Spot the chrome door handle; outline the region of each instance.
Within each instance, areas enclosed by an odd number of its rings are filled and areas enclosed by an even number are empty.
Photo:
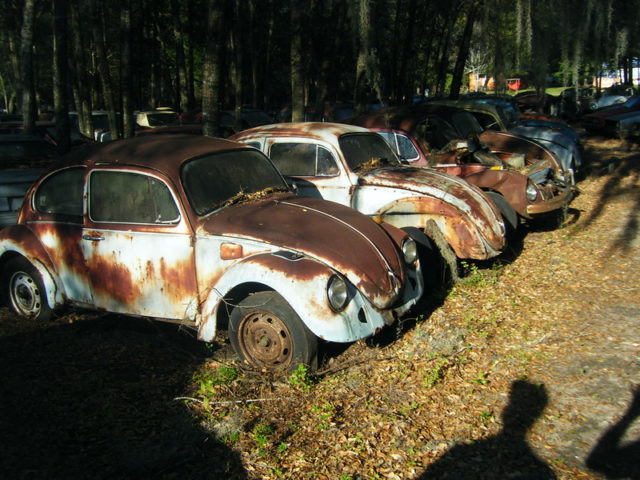
[[[85,240],[94,241],[100,241],[104,240],[104,237],[100,235],[92,235],[84,234],[82,238]]]

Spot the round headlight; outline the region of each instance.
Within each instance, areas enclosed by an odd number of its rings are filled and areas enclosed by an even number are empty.
[[[416,260],[418,255],[417,254],[417,246],[415,241],[411,238],[407,238],[402,245],[402,250],[404,258],[405,263],[409,264],[413,264]]]
[[[327,287],[327,298],[332,309],[336,311],[341,311],[346,305],[348,301],[348,290],[347,285],[344,279],[337,275],[333,275],[329,280]]]
[[[532,201],[536,200],[538,193],[538,191],[534,184],[529,183],[526,189],[526,194],[528,201]]]

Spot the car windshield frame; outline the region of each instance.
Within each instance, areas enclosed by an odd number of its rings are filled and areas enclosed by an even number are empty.
[[[229,205],[245,201],[274,192],[283,191],[290,192],[288,185],[280,173],[266,155],[253,148],[218,151],[198,156],[185,161],[181,167],[180,174],[181,182],[190,206],[198,217],[204,217]]]
[[[347,133],[340,136],[338,140],[342,154],[350,170],[356,172],[364,165],[372,161],[377,160],[387,165],[396,166],[401,166],[402,164],[395,153],[383,137],[374,132],[359,132],[357,133]],[[359,141],[368,138],[373,139],[369,146],[375,147],[369,152],[362,152],[363,143]],[[376,155],[380,153],[383,155]]]

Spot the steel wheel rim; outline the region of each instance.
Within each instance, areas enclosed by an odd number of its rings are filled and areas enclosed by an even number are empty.
[[[241,322],[239,330],[239,345],[244,357],[256,365],[273,369],[288,366],[291,361],[293,343],[290,332],[285,322],[271,312],[261,311],[254,311],[246,315]]]
[[[42,301],[40,291],[33,277],[24,272],[17,272],[12,275],[10,282],[10,290],[11,302],[15,309],[27,317],[35,317],[40,313]]]

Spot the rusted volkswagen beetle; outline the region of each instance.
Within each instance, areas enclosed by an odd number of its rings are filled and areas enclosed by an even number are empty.
[[[85,148],[42,177],[28,192],[17,224],[0,232],[0,256],[4,293],[10,307],[21,317],[45,320],[57,306],[68,304],[182,323],[197,328],[200,340],[211,341],[219,328],[228,326],[231,343],[242,358],[255,366],[270,369],[288,369],[303,363],[313,367],[317,357],[317,338],[335,342],[349,342],[370,336],[405,312],[420,298],[423,288],[415,242],[399,229],[375,222],[356,211],[331,202],[297,196],[291,192],[281,175],[265,155],[244,145],[219,139],[181,135],[136,138]]]
[[[252,145],[268,154],[274,163],[302,194],[326,199],[350,206],[366,214],[418,234],[426,227],[429,220],[433,220],[439,231],[459,259],[487,259],[498,255],[505,244],[505,230],[499,210],[479,189],[454,176],[431,170],[403,166],[382,137],[362,127],[342,124],[309,122],[266,125],[246,130],[229,138]]]

